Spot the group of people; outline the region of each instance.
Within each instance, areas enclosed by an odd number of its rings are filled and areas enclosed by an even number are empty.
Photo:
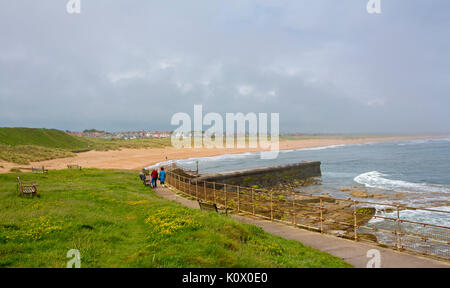
[[[164,167],[161,167],[159,173],[157,169],[158,168],[154,168],[150,174],[150,175],[152,179],[151,184],[153,188],[156,188],[157,186],[157,180],[159,179],[161,185],[164,185],[166,176],[166,171],[165,173]],[[140,173],[140,177],[142,181],[145,181],[145,175],[143,172],[146,172],[144,170]]]
[[[158,172],[156,168],[154,169],[153,170],[150,175],[151,175],[152,179],[152,187],[155,188],[157,187],[157,180],[159,179],[161,185],[164,185],[165,181],[165,178],[166,174],[164,170],[164,167],[161,167],[159,173]]]

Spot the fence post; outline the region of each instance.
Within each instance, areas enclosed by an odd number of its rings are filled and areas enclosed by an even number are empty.
[[[198,194],[198,182],[196,179],[196,186],[195,190],[197,201],[199,199]]]
[[[401,223],[400,222],[400,209],[399,205],[396,205],[397,211],[397,218],[396,222],[397,222],[396,228],[397,244],[397,249],[400,251],[402,248],[401,243],[400,230],[401,226],[400,228]]]
[[[216,199],[216,195],[215,182],[213,182],[213,191],[214,203],[217,204]]]
[[[255,205],[254,192],[254,188],[251,189],[252,195],[252,204],[253,208],[252,206],[253,214],[254,216],[255,214]]]
[[[320,232],[323,233],[323,201],[321,195],[320,198]]]
[[[225,199],[225,209],[227,212],[227,193],[226,184],[224,184]]]
[[[295,194],[296,193],[292,192],[292,197],[291,195],[292,199],[292,224],[295,225],[295,201],[294,203],[295,199]]]
[[[204,191],[205,201],[207,201],[207,196],[206,185],[206,181],[204,181]]]
[[[187,184],[188,186],[188,194],[191,195],[191,183],[189,178],[187,178],[188,180]]]
[[[297,225],[296,213],[295,204],[295,198],[293,203],[294,209],[294,216],[293,214],[294,220],[294,225]]]
[[[270,196],[270,213],[271,221],[273,221],[273,191],[271,191]]]
[[[237,210],[239,214],[240,211],[240,186],[237,186]]]
[[[354,209],[353,213],[354,215],[354,235],[355,241],[358,241],[357,226],[357,211],[356,206],[357,208],[357,203],[354,199],[353,203]]]

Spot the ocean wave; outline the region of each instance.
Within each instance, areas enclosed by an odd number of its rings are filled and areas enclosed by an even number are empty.
[[[278,152],[283,153],[290,153],[296,151],[292,149],[288,149],[290,150],[281,150]]]
[[[450,193],[449,188],[439,185],[435,185],[424,183],[415,183],[399,180],[394,180],[383,178],[390,175],[381,173],[377,171],[372,171],[365,173],[359,175],[354,178],[354,181],[367,187],[374,188],[378,188],[382,189],[395,191],[400,192],[427,192],[446,193]]]
[[[339,148],[339,147],[359,145],[360,144],[343,144],[339,145],[335,145],[323,146],[315,147],[305,148],[301,148],[293,150],[291,151],[313,151],[329,149]]]
[[[396,145],[401,146],[414,145],[430,143],[443,142],[449,142],[450,140],[450,138],[426,138],[424,139],[409,140],[401,141]]]
[[[438,207],[429,208],[435,211],[421,210],[400,210],[400,219],[407,220],[411,221],[443,226],[450,227],[450,214],[436,211],[443,211],[450,212],[450,206],[444,206]],[[397,218],[397,211],[390,212],[386,212],[382,210],[377,210],[376,216],[386,217],[391,218]],[[369,222],[370,224],[381,223],[379,222],[389,221],[382,218],[378,218],[374,217]]]

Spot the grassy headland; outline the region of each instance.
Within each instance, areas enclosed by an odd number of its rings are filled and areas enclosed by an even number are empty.
[[[30,145],[70,150],[79,150],[88,148],[88,143],[84,139],[77,137],[73,137],[61,131],[53,129],[18,128],[0,128],[0,144],[11,146],[17,146]]]
[[[69,249],[78,249],[81,254],[81,267],[351,267],[347,263],[326,253],[307,247],[296,241],[289,241],[266,233],[259,227],[239,223],[225,216],[185,208],[179,204],[161,199],[148,188],[143,186],[134,172],[110,170],[84,169],[82,171],[68,170],[51,171],[44,175],[25,173],[18,174],[25,181],[35,180],[40,184],[39,188],[40,198],[20,197],[16,189],[16,173],[0,174],[0,258],[0,267],[65,267],[68,260],[65,255]]]

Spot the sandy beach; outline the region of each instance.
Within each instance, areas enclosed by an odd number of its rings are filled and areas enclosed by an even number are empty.
[[[143,168],[167,160],[174,160],[185,159],[193,157],[203,157],[250,152],[262,151],[262,148],[237,148],[233,149],[219,148],[204,148],[200,149],[190,148],[177,149],[172,147],[164,148],[142,149],[123,149],[119,151],[92,151],[80,153],[75,157],[55,159],[39,162],[34,162],[27,165],[23,165],[0,161],[0,173],[7,173],[12,167],[38,167],[43,166],[47,169],[64,169],[70,164],[77,164],[85,168],[118,169],[135,170],[139,170]],[[280,150],[307,148],[348,144],[356,144],[399,141],[406,140],[437,138],[438,136],[422,135],[424,136],[374,137],[351,138],[347,137],[337,138],[338,137],[295,140],[284,140],[280,141]]]

